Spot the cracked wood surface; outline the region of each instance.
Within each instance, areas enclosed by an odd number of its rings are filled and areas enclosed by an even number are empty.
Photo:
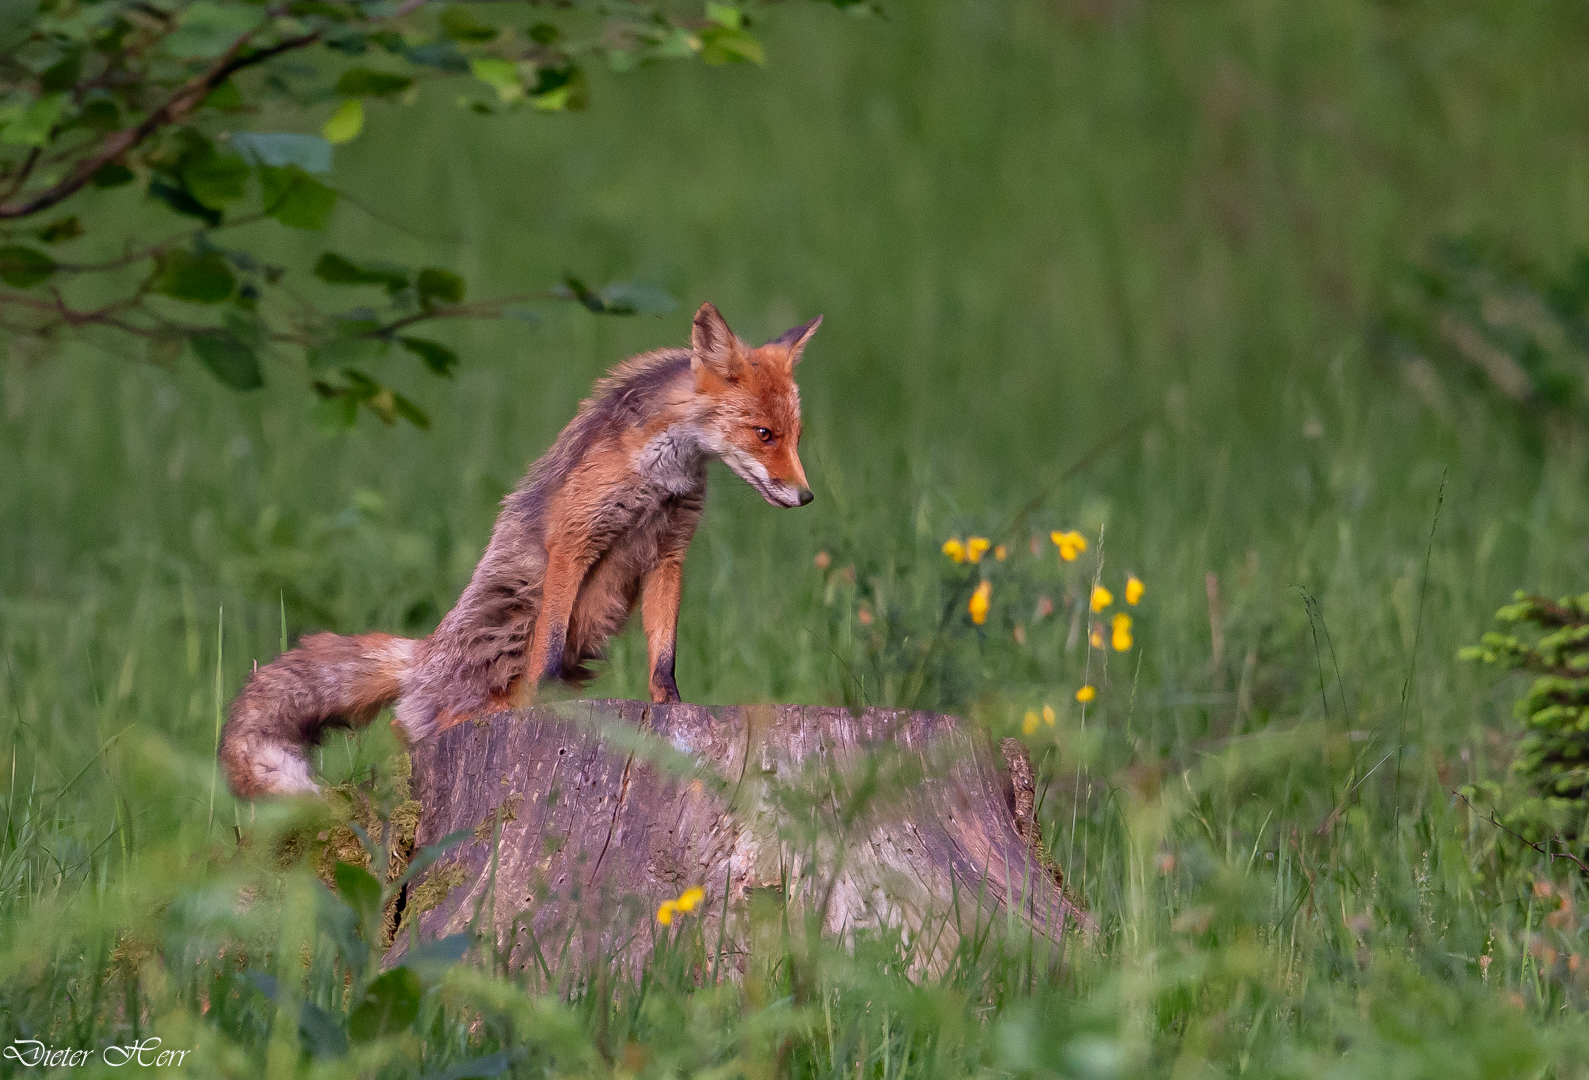
[[[609,700],[562,702],[502,713],[451,728],[413,747],[413,793],[422,806],[416,843],[421,848],[462,829],[470,834],[429,871],[461,880],[433,909],[405,914],[423,940],[495,927],[500,948],[511,949],[513,966],[548,962],[616,957],[631,967],[651,948],[657,906],[694,885],[706,890],[705,905],[689,917],[704,922],[704,941],[715,943],[727,893],[729,964],[744,947],[746,902],[757,893],[821,914],[826,932],[900,925],[924,942],[923,964],[941,966],[962,935],[1008,916],[1057,942],[1068,924],[1090,929],[1091,922],[1067,897],[1032,816],[1032,770],[1021,743],[1005,739],[997,761],[984,740],[955,717],[923,712],[782,705],[719,707]],[[401,933],[392,960],[407,947]]]

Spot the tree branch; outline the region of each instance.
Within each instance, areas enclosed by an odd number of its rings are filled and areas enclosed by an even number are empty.
[[[1544,855],[1551,860],[1563,858],[1575,863],[1583,873],[1589,874],[1589,865],[1579,858],[1566,851],[1555,852],[1535,842],[1529,840],[1514,830],[1500,823],[1492,810],[1487,819],[1491,824],[1519,840],[1527,846]],[[1470,809],[1477,813],[1478,809],[1468,798],[1459,791],[1453,789],[1452,793],[1462,800]],[[1558,836],[1553,836],[1551,841],[1566,844]]]
[[[213,68],[185,84],[138,126],[109,135],[94,154],[83,159],[61,180],[47,189],[21,201],[0,203],[0,220],[23,218],[60,203],[84,187],[101,167],[112,162],[162,128],[179,121],[201,104],[209,94],[235,72],[286,52],[307,46],[320,39],[319,30],[246,54],[241,51],[255,31],[250,31],[238,38]]]

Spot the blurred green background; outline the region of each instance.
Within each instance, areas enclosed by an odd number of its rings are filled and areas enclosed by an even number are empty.
[[[1443,239],[1479,237],[1562,273],[1589,240],[1589,10],[1574,3],[912,1],[869,20],[788,4],[761,25],[768,67],[660,68],[595,78],[590,113],[489,119],[460,111],[444,92],[373,111],[366,134],[340,151],[332,182],[347,194],[330,230],[279,254],[300,268],[328,249],[456,268],[477,296],[545,289],[566,275],[655,282],[682,301],[666,318],[596,319],[571,305],[542,307],[539,322],[453,323],[436,332],[465,357],[456,385],[441,385],[389,358],[381,374],[425,405],[433,431],[363,422],[350,436],[320,435],[299,384],[233,395],[192,363],[167,371],[84,350],[63,359],[13,347],[0,384],[0,679],[14,787],[51,807],[76,846],[36,871],[66,884],[154,839],[201,840],[217,708],[281,643],[309,630],[428,632],[467,581],[503,495],[553,439],[603,370],[636,351],[684,343],[693,306],[711,299],[744,338],[762,341],[820,312],[826,318],[800,369],[812,507],[777,511],[720,468],[687,566],[677,679],[687,701],[893,702],[972,712],[1001,734],[1043,700],[1061,708],[1061,724],[1035,736],[1057,788],[1046,810],[1091,862],[1072,871],[1095,908],[1127,919],[1122,868],[1080,843],[1073,816],[1111,812],[1070,769],[1188,768],[1256,731],[1288,731],[1290,749],[1205,798],[1210,848],[1260,858],[1356,798],[1390,846],[1409,868],[1456,830],[1472,845],[1450,871],[1464,880],[1498,840],[1449,806],[1451,785],[1506,777],[1510,685],[1454,660],[1512,591],[1577,592],[1589,578],[1589,443],[1580,417],[1516,402],[1382,346],[1385,312]],[[1047,531],[1071,527],[1090,537],[1112,587],[1128,568],[1148,583],[1132,650],[1102,679],[1069,640],[1069,608],[1087,579],[1060,568]],[[970,627],[955,590],[971,579],[938,553],[944,538],[973,532],[1009,542],[987,627]],[[1527,887],[1489,893],[1452,884],[1469,937],[1439,947],[1471,961],[1526,912]],[[644,640],[630,631],[591,696],[644,696]],[[168,801],[141,796],[159,759],[186,763]],[[1085,676],[1103,685],[1084,738],[1072,695]],[[1513,988],[1529,971],[1527,933],[1512,946]],[[336,736],[324,767],[334,775],[356,757]],[[170,223],[134,200],[152,238]],[[1061,603],[1045,621],[1030,606],[1039,592]],[[1564,1021],[1529,990],[1539,1024]],[[1357,783],[1399,743],[1405,756]]]

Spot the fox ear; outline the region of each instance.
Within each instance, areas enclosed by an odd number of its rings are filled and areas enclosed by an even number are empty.
[[[704,367],[720,377],[731,380],[736,377],[743,362],[740,343],[715,305],[707,301],[698,310],[693,321],[691,339],[692,350],[691,369],[697,372]]]
[[[788,348],[791,366],[799,362],[806,344],[823,321],[823,316],[819,315],[808,322],[790,329],[770,343]]]

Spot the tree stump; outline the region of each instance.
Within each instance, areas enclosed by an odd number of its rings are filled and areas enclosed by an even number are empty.
[[[941,968],[963,935],[1009,919],[1056,943],[1069,925],[1089,929],[1092,922],[1065,893],[1063,877],[1043,846],[1033,811],[1032,769],[1023,744],[1004,739],[997,762],[985,738],[951,716],[911,711],[790,706],[703,707],[606,700],[561,702],[496,714],[451,728],[411,748],[412,792],[421,805],[416,850],[463,830],[470,834],[409,885],[403,922],[423,941],[468,931],[495,937],[515,968],[560,958],[578,963],[613,959],[633,971],[651,948],[659,905],[696,886],[706,899],[688,918],[702,920],[705,942],[725,941],[726,965],[744,954],[744,904],[760,890],[820,919],[824,930],[838,935],[889,925],[924,940],[922,962]],[[387,959],[399,959],[409,944],[405,929]]]

